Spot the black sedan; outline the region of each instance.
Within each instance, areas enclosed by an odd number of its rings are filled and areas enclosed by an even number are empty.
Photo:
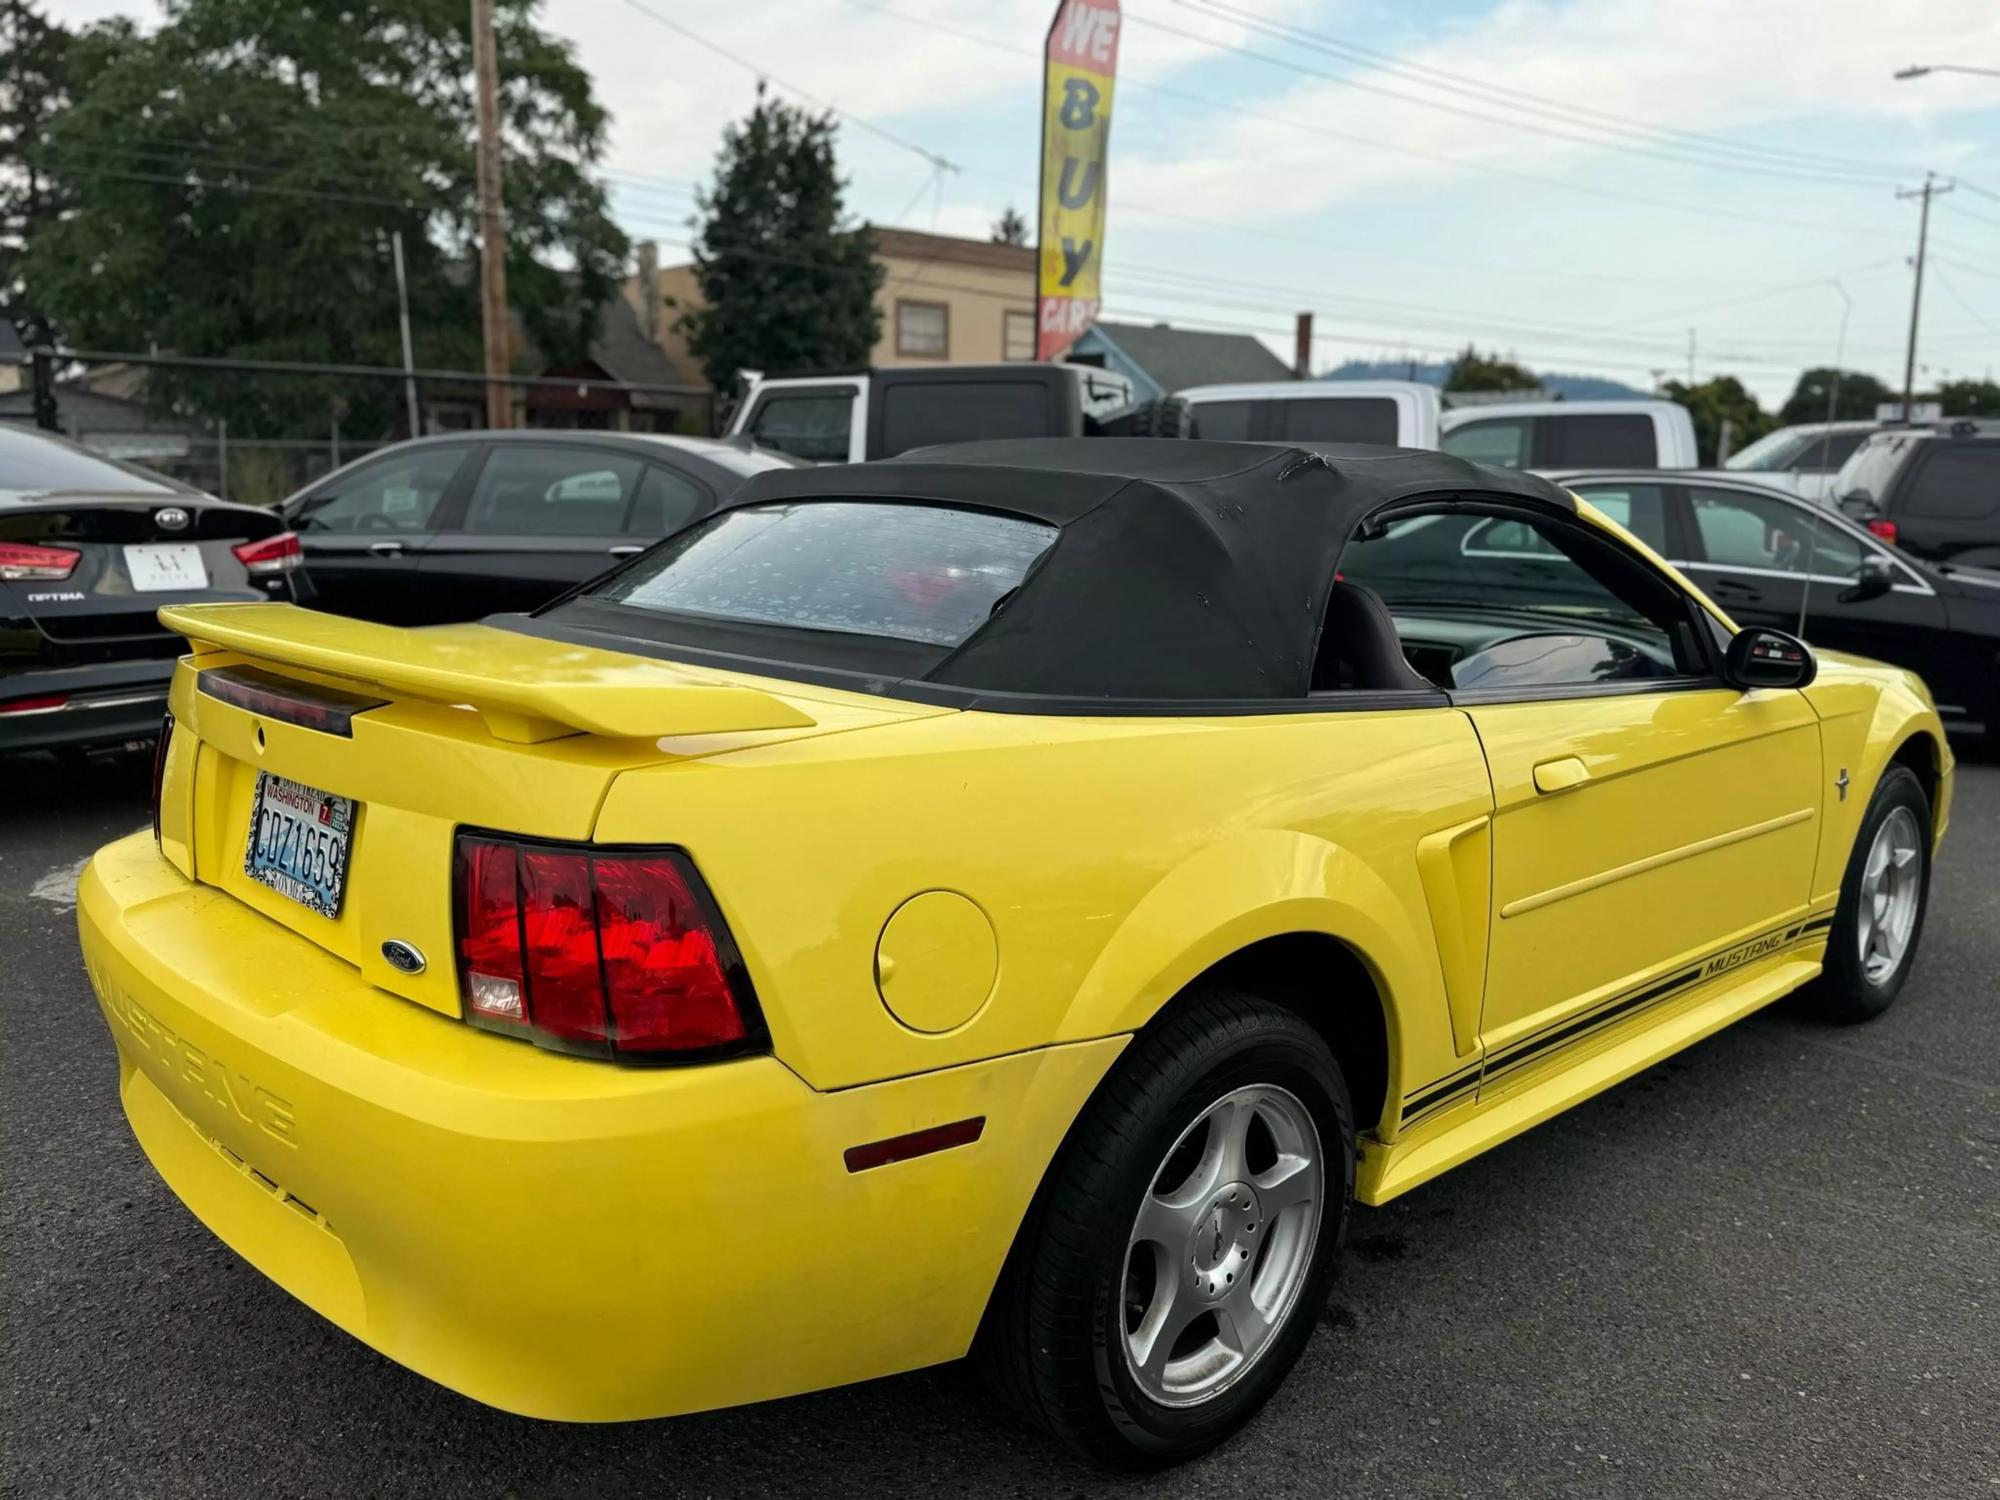
[[[416,625],[475,619],[491,613],[530,610],[711,511],[753,473],[798,462],[786,456],[709,439],[639,434],[531,430],[434,436],[396,444],[349,464],[285,501],[280,511],[300,537],[318,608],[393,624]]]
[[[0,750],[88,748],[152,736],[161,724],[172,667],[186,644],[155,619],[159,606],[204,601],[293,600],[300,550],[297,540],[271,511],[229,504],[154,473],[109,460],[57,436],[0,423]]]
[[[1775,490],[1700,474],[1666,471],[1569,471],[1548,476],[1589,500],[1673,562],[1739,622],[1798,630],[1812,643],[1910,668],[1926,679],[1947,729],[1956,733],[2000,733],[2000,571],[1919,560],[1889,545],[1844,516]]]

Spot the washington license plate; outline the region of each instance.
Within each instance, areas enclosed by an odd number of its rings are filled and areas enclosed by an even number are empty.
[[[123,548],[128,572],[135,592],[204,590],[208,587],[208,577],[199,546],[192,544],[134,544]]]
[[[244,870],[252,878],[329,919],[337,917],[342,903],[355,808],[353,799],[333,795],[260,770],[256,784]]]

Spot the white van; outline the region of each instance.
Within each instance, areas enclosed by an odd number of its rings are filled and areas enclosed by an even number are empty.
[[[1578,468],[1693,468],[1699,458],[1690,414],[1679,404],[1663,400],[1627,400],[1546,401],[1471,405],[1443,412],[1440,445],[1445,452],[1479,463],[1535,470]]]
[[[1414,382],[1380,381],[1302,380],[1286,382],[1225,384],[1189,388],[1174,394],[1189,404],[1196,438],[1280,442],[1360,443],[1409,448],[1437,448],[1439,441],[1441,400],[1437,387]]]

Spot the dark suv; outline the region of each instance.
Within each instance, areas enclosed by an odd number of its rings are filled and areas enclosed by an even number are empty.
[[[1842,467],[1831,490],[1842,510],[1876,535],[1916,555],[1942,563],[1989,568],[2000,567],[2000,423],[1961,420],[1934,427],[1892,429],[1872,436]]]

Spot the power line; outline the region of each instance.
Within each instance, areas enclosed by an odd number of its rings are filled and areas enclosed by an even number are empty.
[[[1931,273],[1946,290],[1953,299],[1982,327],[1992,333],[2000,334],[2000,328],[1986,319],[1958,290],[1952,281],[1945,276],[1935,257],[1932,257]]]
[[[828,112],[833,113],[888,142],[923,158],[937,171],[959,172],[958,164],[859,115],[847,110],[792,83],[746,58],[710,40],[681,23],[663,15],[637,0],[623,0],[630,8],[710,52],[745,69]]]
[[[1267,19],[1220,0],[1175,0],[1187,9],[1254,29],[1279,40],[1297,41],[1343,60],[1360,62],[1428,86],[1530,111],[1568,123],[1603,130],[1607,129],[1667,144],[1686,142],[1681,149],[1734,153],[1793,170],[1808,169],[1814,174],[1892,180],[1909,169],[1741,143],[1719,136],[1645,121],[1417,63],[1293,23]]]
[[[1235,117],[1257,119],[1342,142],[1466,170],[1628,204],[1835,234],[1900,239],[1894,231],[1864,229],[1683,203],[1600,188],[1338,130],[1232,101],[1217,100],[1164,84],[1134,81],[1120,84],[1121,90],[1138,90],[1225,112]],[[1039,56],[1026,49],[868,0],[846,0],[851,5],[887,14],[907,23],[958,36],[993,49],[1021,55]],[[1214,40],[1150,19],[1144,23],[1219,50],[1230,51],[1267,64],[1334,82],[1342,80],[1300,64]],[[1245,233],[1241,225],[1220,225],[1172,210],[1127,204],[1158,215]],[[1502,270],[1522,270],[1431,257],[1432,263]],[[1628,282],[1630,278],[1598,278]],[[1018,189],[1020,183],[1002,178]],[[1404,259],[1424,259],[1405,254]],[[1577,273],[1557,273],[1573,278]]]
[[[1353,144],[1546,187],[1622,203],[1743,222],[1756,222],[1822,233],[1884,238],[1901,238],[1895,231],[1865,229],[1650,197],[1603,188],[1361,136],[1236,105],[1224,106],[1234,113],[1272,121]],[[1201,44],[1319,80],[1347,86],[1347,80],[1288,58],[1276,57],[1227,42],[1222,42],[1169,24],[1134,15],[1127,18]]]

